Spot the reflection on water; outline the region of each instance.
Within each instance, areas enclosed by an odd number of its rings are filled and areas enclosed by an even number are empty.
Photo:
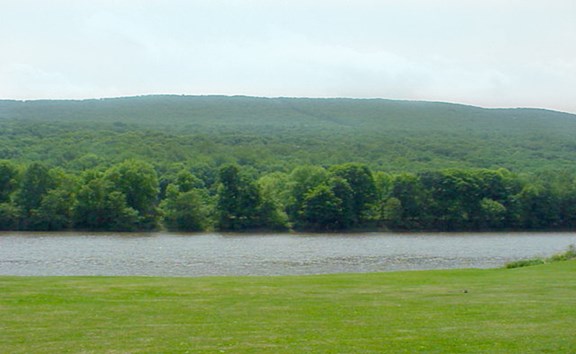
[[[312,235],[302,234],[258,234],[254,235],[220,234],[129,233],[115,234],[67,233],[0,233],[0,275],[126,275],[171,276],[244,275],[272,275],[375,272],[401,270],[498,267],[511,260],[537,256],[547,256],[564,250],[571,244],[576,244],[576,233],[523,233],[457,234],[385,234],[381,233]]]

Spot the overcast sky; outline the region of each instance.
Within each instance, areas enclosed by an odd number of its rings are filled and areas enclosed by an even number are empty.
[[[560,0],[277,0],[0,0],[0,98],[14,99],[61,98],[91,98],[163,93],[186,94],[222,94],[231,95],[383,98],[456,102],[491,107],[539,107],[576,113],[576,0]]]

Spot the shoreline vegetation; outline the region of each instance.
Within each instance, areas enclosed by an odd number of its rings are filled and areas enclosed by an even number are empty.
[[[533,258],[527,259],[523,259],[507,263],[504,267],[508,269],[525,267],[553,263],[567,261],[576,259],[576,245],[570,245],[566,251],[556,254],[546,258],[540,257]]]
[[[0,277],[3,289],[0,295],[1,348],[7,352],[51,353],[77,351],[90,352],[184,352],[188,351],[225,352],[278,352],[289,353],[338,351],[343,352],[489,352],[494,353],[527,352],[570,352],[576,344],[573,331],[576,315],[576,261],[570,260],[523,268],[477,270],[473,269],[299,276],[172,278],[138,277]]]
[[[57,167],[51,168],[41,163],[18,164],[8,160],[0,160],[0,230],[11,231],[147,231],[160,230],[193,232],[210,231],[235,232],[282,231],[315,232],[391,231],[395,232],[506,231],[571,231],[576,229],[576,179],[570,174],[561,174],[526,177],[503,169],[449,169],[416,173],[390,173],[374,171],[364,164],[352,163],[330,166],[299,166],[290,171],[256,175],[249,168],[236,165],[226,165],[200,178],[186,168],[163,173],[149,163],[132,159],[107,167],[99,167],[76,172]]]

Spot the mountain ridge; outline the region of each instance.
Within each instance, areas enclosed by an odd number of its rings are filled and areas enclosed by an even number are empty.
[[[190,160],[212,161],[217,165],[227,162],[258,165],[258,169],[287,169],[300,164],[335,164],[350,161],[366,163],[376,168],[408,171],[453,167],[508,168],[513,170],[576,169],[576,114],[530,108],[485,108],[454,103],[379,99],[335,98],[277,98],[242,96],[223,96],[147,95],[141,96],[80,100],[34,100],[30,101],[0,100],[0,159],[41,160],[54,165],[69,165],[89,153],[114,162],[127,158],[140,158],[158,164],[167,164]],[[74,147],[64,146],[71,141]]]
[[[318,97],[296,96],[262,96],[240,95],[224,95],[214,94],[200,95],[178,94],[146,94],[142,95],[115,96],[96,98],[49,98],[27,99],[20,99],[0,98],[0,103],[5,102],[23,103],[46,102],[93,102],[119,100],[125,100],[153,98],[205,98],[228,99],[251,99],[274,100],[306,100],[329,101],[333,100],[352,101],[378,101],[402,103],[413,103],[434,104],[456,106],[481,109],[484,110],[528,110],[552,112],[576,116],[576,113],[546,108],[522,106],[512,107],[485,107],[477,105],[455,102],[432,100],[388,99],[390,98],[368,97]]]
[[[385,99],[331,98],[298,98],[280,97],[276,98],[243,96],[206,96],[149,95],[141,96],[79,100],[38,100],[26,101],[0,100],[0,118],[51,121],[82,121],[134,123],[152,125],[167,125],[193,123],[208,125],[214,124],[239,128],[245,125],[255,126],[276,125],[280,127],[319,125],[350,127],[379,132],[383,129],[424,130],[452,129],[456,125],[467,125],[472,129],[492,129],[496,126],[506,129],[502,120],[510,121],[518,119],[539,125],[545,129],[551,128],[542,126],[542,121],[558,125],[560,120],[570,125],[571,131],[576,128],[576,115],[563,112],[531,108],[489,108],[442,102],[389,100]]]

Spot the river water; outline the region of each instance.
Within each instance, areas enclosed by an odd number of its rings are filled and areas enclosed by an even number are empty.
[[[224,234],[130,233],[24,233],[6,232],[0,234],[0,275],[29,275],[40,276],[85,275],[190,276],[237,275],[280,275],[379,272],[385,271],[462,268],[483,268],[500,267],[509,261],[538,256],[547,256],[566,250],[569,245],[576,244],[576,233],[430,233],[408,234],[376,233],[348,234]]]

